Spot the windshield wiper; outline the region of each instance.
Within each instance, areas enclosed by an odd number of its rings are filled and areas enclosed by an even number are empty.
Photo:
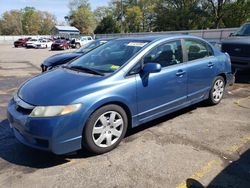
[[[67,66],[66,68],[77,70],[86,72],[98,75],[104,76],[105,74],[101,72],[97,71],[93,69],[81,66],[74,65],[76,66]]]

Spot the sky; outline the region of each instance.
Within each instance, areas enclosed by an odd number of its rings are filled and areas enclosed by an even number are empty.
[[[1,16],[3,12],[8,11],[14,9],[20,9],[26,7],[26,6],[30,6],[34,7],[38,10],[45,11],[47,11],[55,15],[57,19],[58,22],[63,22],[64,20],[64,16],[66,16],[69,12],[69,10],[68,5],[70,0],[0,0],[0,14]],[[94,10],[99,6],[103,6],[108,5],[109,0],[89,0],[92,10]]]

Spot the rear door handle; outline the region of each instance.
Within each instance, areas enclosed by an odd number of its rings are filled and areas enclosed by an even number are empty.
[[[209,62],[207,66],[211,68],[215,65],[213,64],[215,63]]]
[[[184,75],[185,73],[185,71],[184,71],[180,69],[179,71],[178,69],[178,73],[177,71],[176,76],[180,77]]]

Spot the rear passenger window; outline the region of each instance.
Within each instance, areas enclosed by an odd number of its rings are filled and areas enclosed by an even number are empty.
[[[180,40],[176,40],[178,41],[169,42],[161,45],[155,48],[145,56],[143,60],[144,64],[149,63],[157,63],[161,64],[162,67],[166,67],[172,65],[178,64],[183,62],[182,49]]]
[[[188,57],[188,61],[190,61],[207,57],[213,55],[213,51],[212,50],[207,44],[200,41],[192,40],[185,40],[185,45],[187,52]]]

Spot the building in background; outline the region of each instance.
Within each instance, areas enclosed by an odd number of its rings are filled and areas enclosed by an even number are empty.
[[[80,32],[76,27],[70,26],[55,26],[52,30],[52,35],[57,36],[68,38],[75,38],[79,37],[80,33]]]

